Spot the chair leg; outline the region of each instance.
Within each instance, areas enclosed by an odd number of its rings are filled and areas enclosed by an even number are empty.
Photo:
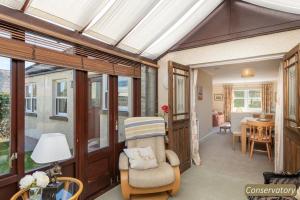
[[[232,135],[232,147],[234,151],[235,149],[235,137],[236,136]]]
[[[181,179],[180,174],[180,170],[178,166],[177,167],[173,167],[175,175],[175,182],[174,182],[172,190],[170,191],[170,195],[173,196],[175,196],[178,191],[180,187],[180,177]]]
[[[254,141],[252,141],[251,144],[250,154],[250,158],[253,159],[253,155],[254,145]]]
[[[271,154],[270,150],[269,143],[266,143],[267,150],[268,156],[269,161],[271,161]]]
[[[120,171],[121,181],[121,189],[124,200],[130,200],[130,187],[128,183],[129,179],[128,181],[128,170],[122,170]]]

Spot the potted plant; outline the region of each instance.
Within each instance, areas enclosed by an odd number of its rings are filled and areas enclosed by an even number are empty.
[[[42,192],[43,188],[47,187],[47,186],[49,183],[49,178],[45,172],[40,171],[36,171],[31,175],[27,175],[21,179],[19,183],[20,189],[29,189],[29,196],[30,200],[41,200],[42,198]]]

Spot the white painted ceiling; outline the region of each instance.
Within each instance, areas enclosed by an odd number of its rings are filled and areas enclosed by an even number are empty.
[[[236,83],[250,83],[270,81],[276,81],[278,77],[278,72],[281,59],[275,59],[273,60],[268,60],[252,62],[236,64],[232,64],[222,65],[215,67],[208,67],[200,68],[204,71],[208,73],[212,76],[213,80],[213,84]],[[241,71],[246,68],[250,68],[254,70],[255,72],[255,76],[250,78],[242,78],[241,75]]]
[[[66,28],[72,30],[81,32],[85,35],[113,46],[139,55],[154,59],[162,54],[174,45],[207,17],[224,0],[30,0],[27,8],[24,13],[33,16]],[[299,0],[244,0],[244,1],[265,7],[286,12],[300,14],[300,4]],[[0,0],[0,4],[15,9],[20,10],[25,4],[25,0]]]

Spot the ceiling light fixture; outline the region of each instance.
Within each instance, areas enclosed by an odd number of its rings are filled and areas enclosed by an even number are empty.
[[[244,78],[248,78],[256,76],[255,75],[255,71],[254,70],[249,68],[246,68],[242,70],[241,73],[241,77]]]

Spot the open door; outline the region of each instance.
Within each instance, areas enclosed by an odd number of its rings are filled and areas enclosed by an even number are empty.
[[[291,172],[297,172],[300,168],[300,115],[299,107],[300,99],[300,68],[299,57],[300,59],[299,45],[298,45],[287,53],[284,58],[284,166],[285,170]]]
[[[190,143],[190,72],[189,67],[173,62],[169,61],[168,71],[169,79],[168,86],[169,84],[168,91],[169,117],[168,120],[168,128],[169,148],[176,152],[180,160],[180,169],[182,172],[189,168],[191,164]]]

